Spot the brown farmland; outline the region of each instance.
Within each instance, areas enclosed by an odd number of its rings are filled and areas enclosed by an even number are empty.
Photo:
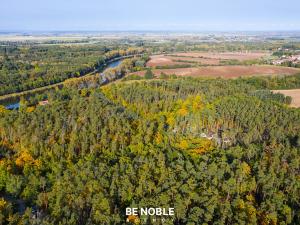
[[[270,53],[264,52],[187,52],[185,53],[175,53],[171,55],[173,55],[185,57],[199,57],[215,59],[222,59],[220,60],[229,59],[233,59],[242,61],[245,60],[249,60],[258,59],[264,57],[270,56]]]
[[[171,65],[180,64],[175,62],[171,59],[172,58],[162,55],[154,55],[156,56],[151,56],[150,60],[147,62],[147,66],[151,67],[160,66]]]
[[[270,55],[269,53],[263,52],[186,52],[184,53],[175,53],[163,55],[157,55],[151,56],[150,60],[148,61],[147,66],[151,67],[162,66],[169,66],[181,64],[195,64],[208,65],[212,66],[221,64],[221,60],[236,60],[241,61],[259,59]]]
[[[210,58],[206,58],[190,57],[173,56],[168,56],[169,58],[170,59],[176,62],[178,61],[182,61],[182,62],[186,61],[190,62],[203,64],[206,65],[218,65],[220,64],[220,60],[218,59]]]
[[[159,55],[154,55],[156,56],[151,56],[150,60],[146,63],[148,67],[165,66],[177,65],[184,64],[194,64],[213,65],[219,65],[221,60],[217,59],[190,57],[173,56]]]
[[[287,96],[293,97],[292,98],[291,106],[294,107],[300,107],[300,89],[293,89],[291,90],[275,90],[272,92],[277,93],[281,93]]]
[[[157,76],[161,74],[162,72],[166,74],[170,75],[174,74],[180,76],[206,77],[214,77],[233,78],[249,76],[262,76],[285,75],[293,75],[297,73],[300,73],[300,69],[288,67],[275,66],[269,65],[253,65],[251,66],[217,66],[195,67],[189,68],[167,69],[152,69],[153,73]],[[144,71],[140,71],[133,74],[144,75]]]

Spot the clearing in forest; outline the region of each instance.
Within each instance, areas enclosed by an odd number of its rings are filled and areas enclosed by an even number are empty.
[[[292,99],[291,106],[294,107],[300,107],[300,89],[293,89],[289,90],[273,90],[274,93],[280,93],[285,95],[288,96],[292,97]]]

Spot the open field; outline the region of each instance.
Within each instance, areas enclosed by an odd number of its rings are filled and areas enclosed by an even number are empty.
[[[167,56],[171,59],[176,62],[177,61],[183,61],[181,62],[187,61],[195,63],[199,63],[205,65],[218,65],[220,64],[220,60],[219,59],[211,58],[190,57],[174,56]]]
[[[151,56],[151,59],[148,61],[147,66],[151,67],[160,66],[165,66],[169,65],[169,66],[173,65],[184,64],[192,64],[196,63],[206,65],[218,65],[220,64],[220,60],[218,59],[209,58],[191,57],[174,56],[164,55],[154,55],[156,56]]]
[[[164,55],[153,55],[155,56],[151,56],[150,60],[147,62],[147,66],[152,67],[159,66],[172,65],[181,64],[179,63],[178,63],[172,60],[172,58]]]
[[[161,55],[155,55],[150,57],[152,58],[148,61],[147,66],[151,67],[160,66],[170,66],[180,64],[191,64],[214,65],[219,65],[223,62],[220,61],[233,60],[237,60],[241,62],[247,60],[251,60],[260,59],[271,55],[266,52],[186,52],[184,53],[176,53]]]
[[[152,69],[153,72],[156,76],[161,74],[162,72],[169,75],[174,74],[179,76],[210,77],[214,77],[233,78],[249,76],[262,76],[285,75],[293,75],[297,73],[300,73],[300,69],[288,67],[283,67],[267,65],[253,65],[251,66],[214,66],[186,68],[170,69]],[[144,75],[145,71],[135,72],[134,74]]]
[[[293,89],[289,90],[273,90],[274,93],[280,93],[285,95],[288,96],[292,97],[292,99],[291,106],[294,107],[300,107],[300,89]]]
[[[233,60],[233,59],[242,61],[245,60],[249,60],[258,59],[264,57],[270,56],[270,53],[264,52],[188,52],[184,53],[175,53],[171,55],[185,57],[190,57],[203,58],[218,59],[225,60],[223,59]]]

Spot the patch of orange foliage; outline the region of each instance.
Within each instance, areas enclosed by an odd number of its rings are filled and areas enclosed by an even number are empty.
[[[4,106],[0,105],[0,114],[3,114],[9,112],[9,110],[7,110]]]
[[[136,224],[139,224],[140,222],[140,220],[137,216],[133,215],[129,215],[127,219],[127,223],[128,222]]]
[[[158,144],[162,143],[163,139],[163,136],[159,133],[157,133],[155,137],[155,140],[157,144]]]
[[[202,154],[206,152],[210,151],[214,148],[213,145],[212,141],[206,139],[200,138],[193,138],[191,139],[184,139],[180,141],[177,145],[177,147],[183,150],[187,150],[192,153],[197,154]]]
[[[41,163],[40,160],[36,160],[32,157],[28,151],[22,151],[18,158],[15,161],[16,165],[20,167],[24,167],[26,165],[30,165],[40,167]]]
[[[33,106],[29,107],[26,108],[26,112],[30,113],[34,111],[35,109],[35,107]]]
[[[213,149],[213,145],[211,141],[209,140],[204,139],[198,144],[197,148],[193,149],[192,152],[198,154],[202,154]]]
[[[181,116],[185,116],[189,113],[188,112],[186,108],[182,108],[178,110],[178,114]]]
[[[176,103],[179,108],[177,112],[180,116],[185,116],[190,112],[196,113],[202,109],[204,104],[203,103],[201,96],[197,95],[198,96],[191,96],[189,97],[185,100],[184,101],[180,100]]]

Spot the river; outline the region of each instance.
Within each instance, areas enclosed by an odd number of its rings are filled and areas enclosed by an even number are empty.
[[[6,104],[4,104],[5,108],[9,110],[19,109],[20,105],[20,101],[18,100],[14,100],[16,101],[12,101]],[[122,63],[123,59],[118,59],[115,61],[113,61],[107,64],[104,70],[110,68],[114,68],[118,66]]]
[[[121,64],[123,60],[121,59],[114,61],[110,63],[106,66],[106,69],[110,68],[114,68],[120,65]]]

